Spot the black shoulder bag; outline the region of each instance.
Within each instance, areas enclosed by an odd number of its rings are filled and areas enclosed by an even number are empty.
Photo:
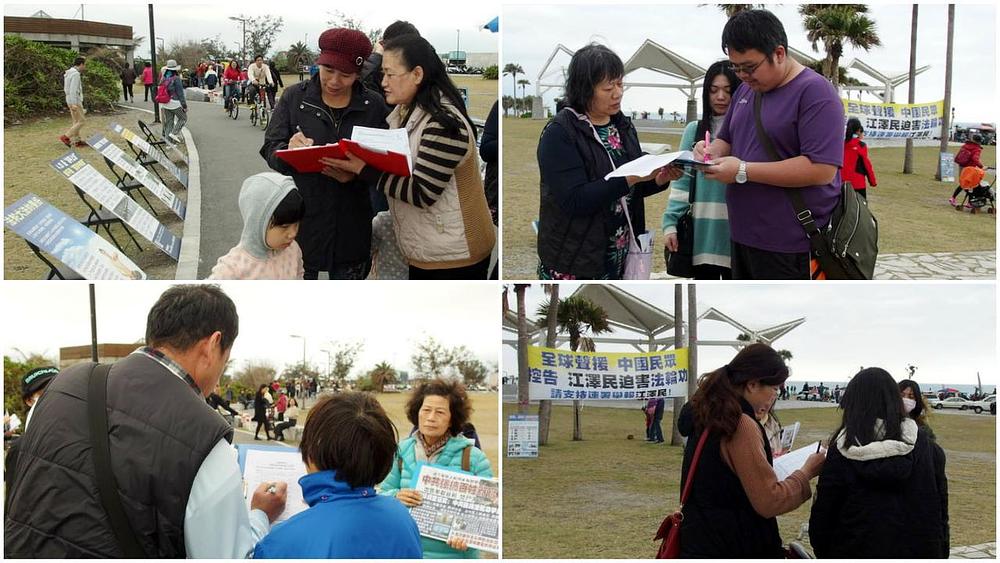
[[[692,171],[691,183],[688,196],[689,205],[686,211],[678,220],[676,226],[676,233],[678,241],[678,251],[669,253],[664,246],[668,274],[675,277],[694,278],[693,263],[694,224],[693,208],[696,198],[697,171]]]
[[[107,414],[107,381],[111,365],[93,364],[89,375],[87,405],[89,431],[96,479],[101,503],[108,516],[112,530],[124,557],[131,559],[148,558],[145,553],[125,513],[111,465],[108,419]]]
[[[823,229],[817,226],[798,189],[785,189],[796,213],[797,218],[810,243],[811,255],[819,264],[819,271],[813,274],[813,279],[848,280],[872,280],[878,252],[878,225],[864,198],[857,194],[850,183],[844,182],[840,188],[840,196],[827,226]],[[754,115],[757,137],[773,161],[782,160],[771,140],[764,129],[761,118],[762,93],[756,93],[754,104]]]

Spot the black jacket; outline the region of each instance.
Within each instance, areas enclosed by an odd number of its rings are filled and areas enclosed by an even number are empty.
[[[296,239],[302,251],[305,270],[328,271],[338,264],[347,265],[365,262],[370,259],[372,209],[370,191],[375,189],[356,178],[345,185],[320,173],[301,174],[275,155],[275,151],[288,148],[288,141],[299,129],[317,145],[336,142],[343,138],[350,138],[354,126],[387,128],[386,118],[388,111],[380,95],[364,88],[360,82],[356,82],[349,106],[344,111],[339,121],[335,121],[331,112],[322,99],[319,75],[285,89],[268,126],[260,153],[273,170],[292,177],[305,202],[305,213]]]
[[[487,201],[495,226],[498,221],[498,185],[499,181],[498,166],[499,155],[498,112],[499,103],[495,102],[492,107],[485,123],[481,138],[479,150],[481,158],[486,164],[486,168],[484,180],[484,186]]]
[[[254,415],[252,420],[257,422],[266,423],[267,421],[267,409],[270,405],[266,399],[266,398],[259,394],[257,394],[254,399]]]
[[[721,436],[714,434],[707,439],[693,479],[691,492],[683,509],[684,518],[680,532],[681,558],[751,558],[766,559],[783,558],[783,550],[776,518],[764,518],[755,511],[738,477],[725,462],[721,453]],[[682,492],[701,432],[699,428],[688,437],[683,459],[681,487]],[[772,463],[772,453],[763,428],[759,428],[768,463]],[[741,400],[742,412],[754,418],[754,411],[749,404]]]
[[[818,558],[947,558],[949,553],[948,500],[944,453],[937,444],[929,440],[925,429],[920,429],[912,451],[906,454],[863,461],[848,459],[835,447],[831,447],[819,478],[809,524],[810,542]]]
[[[631,192],[624,178],[602,179],[614,169],[608,154],[589,121],[578,118],[575,112],[568,108],[562,110],[544,128],[537,150],[540,179],[539,233],[537,247],[539,257],[543,265],[559,272],[574,275],[579,279],[601,278],[605,273],[605,257],[613,222],[611,203]],[[663,191],[668,185],[658,186],[653,181],[633,185],[630,208],[631,220],[640,234],[645,231],[644,197]],[[620,133],[628,161],[643,155],[637,133],[629,118],[620,112],[610,118]]]
[[[182,558],[186,556],[184,524],[190,488],[207,454],[223,439],[232,440],[233,429],[205,403],[197,391],[153,359],[134,353],[112,365],[107,382],[107,404],[111,467],[125,513],[145,553],[151,557]],[[106,558],[122,556],[98,493],[88,422],[87,403],[90,363],[68,367],[50,383],[32,415],[32,420],[22,439],[15,483],[10,491],[4,525],[4,556],[12,558]]]

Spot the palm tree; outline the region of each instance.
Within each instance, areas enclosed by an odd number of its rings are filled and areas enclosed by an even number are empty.
[[[918,5],[912,4],[911,29],[910,55],[909,64],[908,89],[908,104],[913,104],[915,100],[916,53],[917,39]],[[913,138],[907,137],[905,144],[903,171],[904,174],[913,174]]]
[[[539,306],[537,312],[539,325],[550,323],[551,302],[558,302],[556,321],[560,330],[569,333],[571,351],[578,351],[582,335],[586,332],[594,335],[611,331],[606,311],[583,296],[572,296],[566,299],[557,301],[551,299]],[[580,402],[574,399],[574,430],[573,441],[583,440],[579,412]]]
[[[518,364],[518,406],[520,414],[525,414],[528,408],[529,398],[529,382],[527,352],[529,341],[527,330],[527,325],[525,293],[530,284],[514,284],[517,302]]]
[[[381,362],[374,367],[369,373],[369,377],[373,385],[378,393],[383,393],[385,385],[397,382],[397,372],[391,365],[386,362]]]
[[[530,80],[525,79],[521,79],[517,81],[517,84],[521,86],[522,92],[522,99],[526,98],[525,97],[525,88],[526,86],[531,84]]]
[[[294,61],[297,69],[311,58],[312,53],[309,47],[305,43],[300,41],[295,43],[290,46],[287,52],[287,59],[290,61]]]
[[[843,53],[845,43],[868,51],[872,47],[882,45],[877,33],[875,22],[865,15],[868,11],[868,6],[861,4],[804,4],[797,9],[804,19],[803,24],[814,51],[819,51],[818,44],[823,43],[826,54],[823,64],[823,73],[832,83],[835,88],[839,86],[839,60]]]
[[[549,297],[550,309],[548,317],[546,340],[546,347],[552,348],[556,347],[558,309],[559,297],[559,288],[558,284],[547,284],[543,286],[545,292]],[[539,403],[539,445],[543,445],[547,444],[551,418],[552,407],[551,400],[542,399]]]
[[[948,139],[951,128],[950,119],[951,95],[953,64],[954,28],[954,20],[955,4],[949,4],[948,9],[948,25],[946,55],[945,96],[943,110],[943,120],[940,138],[940,152],[948,152]],[[940,158],[938,160],[937,169],[935,177],[939,181],[942,179]]]
[[[516,111],[516,98],[517,78],[516,78],[518,74],[524,74],[524,71],[520,64],[514,63],[507,63],[502,71],[504,76],[508,75],[508,74],[512,76],[512,81],[514,85],[514,89],[515,109]]]

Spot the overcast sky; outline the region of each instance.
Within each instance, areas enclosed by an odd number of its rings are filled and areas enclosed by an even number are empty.
[[[228,16],[254,17],[268,15],[281,16],[284,20],[284,28],[275,41],[275,50],[283,50],[297,41],[305,41],[315,52],[319,37],[336,10],[362,21],[366,28],[384,28],[397,19],[411,21],[439,52],[454,50],[460,38],[462,51],[498,53],[498,35],[480,28],[499,14],[499,5],[487,2],[434,2],[440,9],[428,10],[424,2],[295,2],[291,3],[242,1],[207,4],[157,1],[154,5],[156,37],[163,37],[167,45],[174,41],[197,40],[218,36],[229,46],[239,50],[242,40],[242,24],[228,20]],[[133,26],[133,33],[148,38],[142,49],[148,54],[149,23],[147,3],[110,4],[106,3],[84,3],[85,20]],[[4,15],[29,16],[41,9],[54,18],[79,19],[80,4],[26,4],[22,3],[4,5]]]
[[[329,348],[329,341],[363,341],[365,346],[354,371],[366,371],[379,362],[388,361],[398,369],[413,371],[409,361],[415,345],[430,335],[449,347],[464,345],[491,367],[496,365],[500,330],[498,320],[500,288],[488,283],[464,283],[458,292],[454,284],[416,283],[391,283],[222,282],[222,287],[237,305],[241,329],[231,355],[241,368],[244,360],[267,359],[278,367],[302,361],[303,341],[289,335],[305,336],[307,360],[325,370],[327,358],[320,348]],[[38,352],[57,359],[59,347],[90,344],[90,327],[88,285],[83,283],[56,284],[5,282],[3,291],[4,331],[3,354],[21,358],[14,348],[27,353]],[[100,343],[131,343],[143,338],[147,312],[170,283],[150,281],[140,283],[101,283],[96,286],[98,337]]]
[[[572,51],[592,41],[608,45],[626,62],[648,38],[704,68],[724,57],[721,48],[721,33],[727,18],[714,4],[702,5],[691,3],[684,5],[534,5],[506,6],[504,11],[502,67],[511,61],[522,66],[532,84],[526,91],[530,95],[546,60],[560,42]],[[996,6],[989,4],[959,4],[956,8],[953,87],[952,94],[957,121],[996,121]],[[872,3],[869,15],[875,21],[882,45],[867,52],[846,46],[840,65],[846,66],[855,56],[882,72],[908,70],[912,4]],[[919,12],[917,66],[931,65],[930,69],[917,76],[915,102],[931,102],[944,99],[947,6],[943,4],[921,4]],[[636,88],[625,92],[622,109],[656,112],[658,107],[685,114],[687,97],[676,89]],[[819,53],[813,51],[806,37],[795,2],[768,6],[782,21],[792,47],[819,59],[826,55],[821,44]],[[650,71],[636,70],[626,78],[638,82],[673,83],[677,81]],[[569,56],[563,53],[554,58],[550,71],[569,64]],[[877,85],[873,78],[851,69],[849,75],[871,85]],[[896,88],[896,103],[906,103],[907,84]],[[502,79],[504,95],[513,93],[512,79],[508,76]],[[551,89],[545,100],[550,105],[557,92]],[[873,94],[865,94],[863,100],[877,101]]]
[[[996,386],[996,348],[995,285],[991,283],[893,283],[853,284],[699,284],[697,290],[699,315],[711,306],[753,330],[758,330],[804,317],[807,321],[776,341],[773,347],[793,352],[791,381],[845,381],[862,366],[884,368],[899,381],[909,363],[917,366],[916,381],[930,383],[975,384],[978,370],[986,387]],[[672,283],[618,285],[627,291],[672,315],[674,289]],[[727,363],[737,351],[730,347],[703,347],[699,349],[699,373],[709,371]],[[734,340],[739,332],[724,322],[702,320],[698,325],[699,340]],[[532,284],[527,295],[528,318],[536,318],[537,307],[547,299],[539,284]],[[512,347],[504,345],[502,373],[517,374],[516,355]],[[597,343],[597,350],[634,351],[629,346]],[[560,297],[569,296],[580,284],[561,284]],[[517,308],[513,290],[510,296],[510,308]],[[629,331],[618,331],[613,336],[633,336]],[[505,338],[517,337],[515,333],[505,333]],[[662,336],[672,337],[672,330]]]

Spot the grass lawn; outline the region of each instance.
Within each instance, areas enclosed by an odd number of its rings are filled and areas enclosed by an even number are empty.
[[[474,408],[471,421],[475,426],[484,452],[489,459],[495,476],[499,476],[499,455],[498,430],[496,425],[498,410],[498,400],[497,393],[468,392]],[[410,393],[383,393],[375,395],[394,423],[401,437],[406,437],[412,427],[405,414],[405,405],[410,397]],[[307,417],[308,409],[304,409],[303,420]],[[290,444],[297,445],[297,442],[289,441]]]
[[[640,410],[588,407],[583,411],[584,442],[572,442],[572,407],[554,406],[549,445],[542,448],[538,459],[504,459],[504,556],[510,558],[649,558],[658,546],[651,540],[664,516],[678,506],[682,448],[644,444],[644,420]],[[996,541],[996,418],[985,415],[932,415],[930,422],[946,454],[952,547]],[[802,427],[796,445],[801,446],[828,437],[839,420],[839,409],[819,408],[778,411],[785,424],[801,421]],[[795,539],[802,524],[808,521],[811,501],[794,511],[777,518],[784,543]],[[515,405],[504,405],[504,417],[517,411]],[[664,422],[664,435],[670,434],[670,419]]]
[[[996,232],[995,216],[983,213],[975,216],[957,212],[945,204],[957,183],[940,183],[933,179],[938,151],[936,147],[915,147],[915,174],[901,174],[904,148],[871,148],[870,155],[880,185],[868,191],[869,201],[880,225],[880,252],[885,253],[995,250]],[[503,122],[503,155],[502,194],[504,277],[510,279],[534,278],[537,265],[536,237],[530,223],[538,217],[539,196],[538,191],[539,175],[536,158],[537,143],[544,121],[527,119],[505,118]],[[646,199],[647,229],[656,232],[653,269],[660,272],[665,270],[660,229],[661,216],[666,204],[668,191]],[[680,139],[679,135],[639,133],[642,142],[668,143],[677,150]],[[984,147],[982,161],[992,166],[996,159],[996,146]]]
[[[458,88],[467,88],[469,93],[468,110],[470,117],[486,120],[493,103],[498,99],[498,80],[484,80],[481,75],[449,75]],[[282,74],[282,80],[286,87],[298,82],[298,74]],[[308,80],[308,72],[304,77]]]
[[[72,184],[53,169],[48,163],[69,151],[57,138],[72,123],[68,115],[43,119],[5,128],[4,151],[4,206],[10,205],[28,193],[34,193],[72,217],[79,219],[85,218],[89,210],[76,194]],[[119,224],[111,227],[116,239],[124,246],[125,252],[151,279],[172,279],[177,265],[172,259],[136,233],[136,238],[144,250],[140,253]],[[4,279],[43,279],[48,271],[29,249],[22,238],[5,228],[4,233]],[[141,119],[150,125],[153,115],[134,111],[123,111],[112,115],[88,114],[81,133],[84,140],[99,131],[129,155],[133,155],[126,141],[108,128],[111,122],[117,122],[141,135],[136,120]],[[160,222],[178,237],[182,234],[182,221],[143,187],[143,192],[152,204]],[[89,147],[72,147],[85,160],[107,178],[114,178],[101,155]],[[156,166],[169,188],[182,199],[186,199],[186,189],[169,173]],[[151,127],[159,135],[159,125]],[[145,203],[140,197],[138,202],[145,207]],[[102,227],[101,236],[108,238]]]

